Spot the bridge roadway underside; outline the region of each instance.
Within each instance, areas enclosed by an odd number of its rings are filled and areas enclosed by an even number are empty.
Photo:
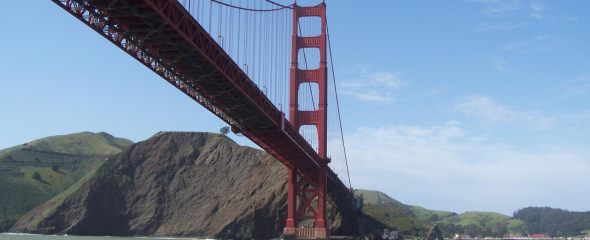
[[[292,167],[296,167],[304,178],[315,180],[322,165],[327,163],[313,149],[264,94],[177,0],[54,0],[57,4],[172,84],[260,146],[286,165]],[[347,188],[330,168],[328,168],[328,180],[331,187]]]

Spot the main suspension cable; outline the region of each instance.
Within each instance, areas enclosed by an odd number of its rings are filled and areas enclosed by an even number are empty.
[[[333,87],[335,92],[335,96],[338,116],[340,133],[341,135],[341,139],[344,155],[345,162],[347,173],[348,178],[349,186],[352,190],[348,161],[346,148],[343,131],[341,114],[339,101],[336,83],[334,65],[331,47],[331,43],[330,39],[329,28],[326,20],[326,29],[327,33],[328,47],[330,58],[331,66],[331,70],[333,78]]]
[[[275,2],[271,0],[264,0],[274,5],[279,6],[283,8],[288,8],[292,9],[294,4],[288,5],[283,5]]]
[[[224,2],[219,0],[209,0],[211,1],[228,7],[233,8],[239,9],[243,10],[248,11],[265,12],[282,10],[288,8],[292,8],[292,6],[293,4],[287,6],[278,4],[274,2],[268,0],[264,0],[278,6],[280,6],[279,8],[269,9],[259,9],[243,7],[230,4]]]

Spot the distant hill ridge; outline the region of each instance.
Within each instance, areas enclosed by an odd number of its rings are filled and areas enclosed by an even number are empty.
[[[82,132],[78,133],[47,137],[5,149],[0,151],[0,231],[7,230],[19,217],[39,204],[55,196],[69,187],[94,169],[101,165],[105,159],[132,144],[129,140],[115,137],[107,133]]]
[[[2,150],[0,150],[0,161],[5,160],[7,156],[13,154],[19,150],[40,152],[69,154],[80,155],[111,155],[132,144],[133,142],[129,140],[115,137],[107,133],[103,132],[96,133],[90,132],[82,132],[78,133],[53,136],[43,138]]]
[[[519,233],[524,232],[523,222],[502,214],[490,212],[467,212],[459,214],[453,212],[430,210],[422,207],[409,205],[404,204],[396,200],[381,192],[377,191],[359,189],[355,191],[355,195],[360,196],[364,199],[364,207],[363,212],[367,215],[372,217],[382,223],[389,228],[398,230],[403,234],[407,236],[425,236],[428,230],[432,224],[436,224],[446,233],[447,237],[451,237],[457,233],[483,237],[492,236],[502,237],[506,233]]]
[[[0,151],[0,232],[4,231],[26,212],[38,206],[21,218],[12,230],[28,232],[123,235],[153,235],[239,237],[270,237],[269,233],[279,233],[284,222],[285,204],[284,167],[265,153],[257,149],[240,146],[226,136],[214,133],[158,132],[148,139],[137,144],[105,133],[82,132],[44,138]],[[499,213],[471,211],[459,214],[448,211],[440,211],[404,204],[382,192],[359,189],[354,194],[364,199],[363,214],[358,224],[364,233],[386,228],[397,230],[405,237],[424,237],[435,223],[448,238],[458,234],[476,237],[500,237],[507,233],[517,234],[544,233],[550,236],[579,236],[590,233],[590,212],[574,212],[560,209],[528,207],[515,212],[514,218]],[[339,232],[355,228],[342,221],[342,215],[351,214],[348,204],[338,201],[337,193],[331,192],[329,216],[330,221]],[[197,203],[200,210],[184,209],[186,202]],[[93,221],[114,223],[110,225],[92,224]],[[141,190],[146,183],[151,188]],[[178,206],[183,209],[168,210]],[[128,203],[139,204],[134,208]]]
[[[361,189],[355,189],[355,195],[362,198],[364,203],[362,211],[364,215],[373,219],[382,224],[381,228],[387,228],[397,230],[404,236],[412,236],[421,237],[425,236],[431,224],[424,220],[417,218],[409,206],[402,203],[381,192],[377,191]]]
[[[539,233],[543,233],[552,236],[560,237],[565,236],[575,236],[586,235],[590,236],[590,211],[582,212],[571,211],[547,207],[528,207],[519,210],[514,213],[514,217],[523,221],[528,229],[532,232]]]
[[[17,222],[11,231],[55,234],[90,235],[191,236],[243,239],[247,238],[266,239],[278,236],[284,226],[286,214],[286,167],[265,152],[254,148],[240,146],[226,136],[212,133],[178,132],[161,132],[144,141],[132,145],[109,159],[91,175],[61,194],[30,211]],[[328,213],[329,222],[335,234],[349,234],[356,230],[351,221],[354,210],[338,188],[329,188]]]

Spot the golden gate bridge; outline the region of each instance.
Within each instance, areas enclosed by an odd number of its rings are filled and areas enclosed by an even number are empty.
[[[288,167],[288,206],[284,235],[305,239],[326,239],[330,235],[326,215],[326,202],[328,187],[348,190],[351,204],[354,198],[351,185],[344,142],[325,2],[312,6],[300,6],[295,3],[285,4],[268,0],[51,0],[231,126],[233,132],[242,134],[254,142]]]

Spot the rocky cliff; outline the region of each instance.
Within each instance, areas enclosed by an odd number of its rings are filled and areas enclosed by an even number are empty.
[[[238,145],[223,135],[207,133],[167,133],[158,134],[145,141],[133,145],[107,160],[95,173],[56,197],[29,212],[17,222],[11,232],[60,233],[82,235],[124,235],[187,236],[245,238],[265,238],[276,237],[282,230],[286,215],[286,168],[263,151]],[[331,189],[328,210],[332,231],[336,234],[349,234],[356,230],[351,221],[354,211],[350,203],[341,201],[343,193]]]

